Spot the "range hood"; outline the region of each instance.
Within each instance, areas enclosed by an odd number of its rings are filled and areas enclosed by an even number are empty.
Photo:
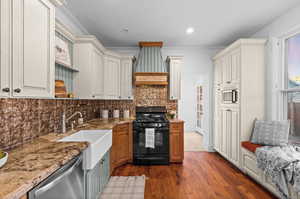
[[[161,42],[140,42],[139,45],[141,50],[140,50],[138,58],[135,65],[135,85],[167,85],[168,83],[168,77],[167,68],[165,62],[164,62],[161,54],[161,50],[163,43]]]

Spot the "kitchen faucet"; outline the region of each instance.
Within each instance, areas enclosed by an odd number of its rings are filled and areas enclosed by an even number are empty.
[[[65,112],[63,112],[62,117],[62,133],[65,133],[66,131],[66,125],[69,121],[71,119],[78,114],[79,114],[79,117],[82,118],[83,118],[83,116],[81,112],[77,111],[70,116],[71,117],[66,118],[66,116]]]

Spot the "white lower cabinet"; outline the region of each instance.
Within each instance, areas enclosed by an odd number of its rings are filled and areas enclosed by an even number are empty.
[[[239,125],[240,121],[239,114],[239,109],[235,108],[227,107],[222,107],[220,110],[219,116],[217,119],[218,125],[217,123],[217,128],[221,127],[218,132],[218,136],[215,136],[216,141],[217,140],[221,154],[234,164],[239,167]]]
[[[0,88],[1,86],[0,96],[27,97],[54,97],[54,69],[55,71],[54,56],[55,14],[55,6],[48,0],[16,0],[12,1],[8,0],[1,0],[0,4],[1,36],[0,38],[1,52],[0,58],[1,62],[0,77]]]

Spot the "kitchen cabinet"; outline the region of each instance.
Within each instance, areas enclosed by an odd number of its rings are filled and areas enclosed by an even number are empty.
[[[170,121],[170,134],[169,138],[170,154],[170,162],[173,163],[182,163],[184,158],[184,122],[182,121],[175,121],[177,122],[172,121],[171,123]]]
[[[132,61],[130,56],[122,56],[111,51],[107,51],[95,37],[91,36],[82,36],[76,38],[74,45],[74,67],[80,71],[74,74],[74,92],[77,97],[84,99],[133,99],[132,92]]]
[[[260,119],[264,119],[264,114],[265,92],[264,88],[265,80],[265,64],[264,60],[265,54],[265,40],[261,39],[240,39],[229,46],[217,54],[213,59],[215,65],[214,86],[214,113],[215,117],[214,124],[214,148],[229,161],[240,168],[248,166],[251,167],[251,165],[243,165],[243,158],[249,158],[247,157],[242,157],[240,143],[243,141],[249,141],[252,132],[253,122],[255,118]],[[238,104],[222,103],[222,92],[229,88],[238,90],[237,91]]]
[[[104,81],[103,77],[104,73],[104,65],[103,54],[98,51],[97,49],[93,49],[92,56],[92,72],[93,76],[92,81],[92,89],[93,87],[92,93],[92,97],[95,98],[103,98],[104,94]]]
[[[86,199],[93,199],[98,198],[101,193],[102,193],[104,189],[106,184],[108,183],[110,176],[110,152],[108,151],[92,170],[86,170],[86,183],[87,181],[86,188]]]
[[[222,82],[222,60],[216,60],[214,63],[215,66],[214,71],[214,85],[219,88],[221,86]]]
[[[110,162],[111,166],[111,173],[117,167],[118,167],[129,162],[132,162],[132,153],[133,155],[132,148],[133,147],[132,140],[133,140],[132,133],[132,124],[133,123],[129,122],[127,123],[123,123],[116,125],[113,129],[112,145],[111,152],[111,158]]]
[[[112,99],[119,99],[121,98],[120,93],[120,58],[115,57],[107,55],[105,55],[104,60],[104,88],[105,98]]]
[[[104,94],[104,83],[103,79],[104,73],[103,53],[91,42],[82,42],[74,44],[74,67],[80,71],[74,75],[74,89],[75,95],[80,98],[87,99],[95,98],[93,99],[99,99],[103,98]]]
[[[225,85],[225,87],[229,85],[235,85],[239,83],[240,79],[240,69],[239,71],[241,64],[241,53],[240,48],[238,48],[233,50],[215,62],[215,70],[217,70],[217,74],[215,77],[215,81],[220,87],[220,85],[224,87]],[[221,69],[219,65],[219,63],[221,65]]]
[[[222,120],[221,129],[221,134],[220,139],[217,135],[216,139],[221,142],[220,153],[230,161],[237,166],[238,166],[239,162],[239,153],[240,149],[239,144],[240,146],[239,135],[239,110],[236,108],[225,107],[221,108],[221,116]]]
[[[130,57],[126,58],[122,58],[121,60],[120,77],[120,93],[121,99],[133,99],[132,86],[132,58]]]
[[[0,30],[1,28],[0,35],[0,52],[1,50],[0,59],[0,97],[8,97],[10,94],[10,80],[11,58],[10,60],[11,54],[11,47],[10,43],[11,33],[10,25],[11,21],[11,1],[9,0],[1,0],[0,3]]]
[[[55,13],[55,5],[47,0],[33,0],[29,1],[21,0],[11,1],[7,0],[3,0],[0,4],[1,35],[0,39],[1,51],[0,88],[1,86],[0,96],[11,97],[54,97],[54,72],[55,68],[54,59]]]
[[[169,98],[172,100],[180,100],[181,98],[181,68],[183,64],[183,57],[168,57],[167,62],[168,62],[169,78]]]

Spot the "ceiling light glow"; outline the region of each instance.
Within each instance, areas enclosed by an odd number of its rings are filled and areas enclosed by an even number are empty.
[[[192,27],[190,27],[186,29],[186,34],[190,34],[194,33],[194,28]]]

